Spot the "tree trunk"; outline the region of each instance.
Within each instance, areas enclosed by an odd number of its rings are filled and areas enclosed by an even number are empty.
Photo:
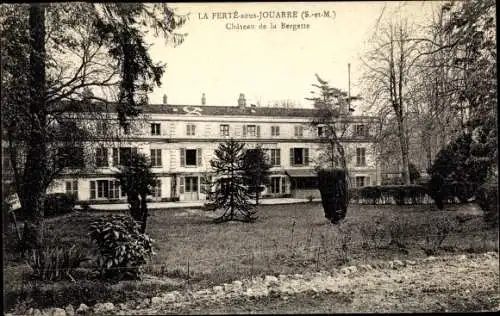
[[[147,204],[146,195],[141,195],[141,203],[140,207],[141,211],[141,227],[140,232],[144,234],[146,230],[147,221],[148,213]]]
[[[139,198],[138,194],[133,194],[129,192],[128,193],[128,202],[130,206],[130,210],[131,216],[135,221],[140,223],[142,220],[141,211],[141,207]]]
[[[46,86],[45,64],[46,60],[45,49],[45,14],[43,4],[31,4],[30,8],[29,23],[31,40],[30,43],[30,97],[29,112],[31,120],[30,125],[31,129],[28,142],[27,154],[22,186],[19,196],[22,208],[26,211],[27,216],[24,227],[23,240],[22,244],[25,250],[42,247],[43,243],[43,204],[45,196],[45,175],[47,167],[46,116],[46,108],[45,104]]]
[[[400,142],[402,158],[402,175],[404,183],[405,184],[410,184],[409,169],[409,160],[408,145],[405,132],[403,125],[403,118],[398,118],[398,131]]]

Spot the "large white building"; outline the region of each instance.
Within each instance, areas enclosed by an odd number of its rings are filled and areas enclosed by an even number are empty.
[[[210,163],[218,144],[230,138],[243,142],[250,148],[260,145],[265,149],[272,166],[270,183],[264,191],[263,196],[283,197],[288,196],[298,197],[319,196],[315,177],[314,168],[324,142],[321,142],[318,129],[312,128],[309,123],[316,109],[263,107],[247,106],[243,95],[240,95],[237,106],[206,106],[204,96],[201,106],[176,105],[167,104],[165,96],[163,104],[151,104],[144,107],[141,119],[135,121],[130,129],[120,129],[120,142],[104,141],[90,143],[85,150],[93,153],[85,164],[94,166],[71,176],[71,170],[67,170],[50,188],[50,192],[67,192],[76,194],[79,200],[89,200],[95,202],[117,202],[126,199],[113,175],[122,160],[132,151],[144,153],[150,156],[153,171],[157,176],[158,182],[151,199],[159,201],[178,200],[182,201],[207,199],[202,189],[204,177],[213,174]],[[380,176],[372,146],[372,117],[350,115],[348,129],[343,141],[347,155],[351,184],[355,186],[363,186],[380,184]],[[106,119],[92,121],[97,131],[105,132],[117,127],[116,118],[112,113]]]

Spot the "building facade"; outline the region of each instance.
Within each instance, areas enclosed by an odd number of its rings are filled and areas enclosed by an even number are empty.
[[[321,131],[317,128],[312,128],[309,123],[316,109],[284,108],[272,108],[247,106],[243,95],[239,95],[238,106],[191,106],[163,104],[152,104],[144,107],[144,117],[134,123],[130,131],[121,129],[121,142],[104,141],[88,143],[84,151],[89,151],[93,154],[86,158],[86,163],[94,166],[88,170],[71,175],[70,170],[62,174],[50,188],[50,192],[65,192],[75,194],[79,200],[85,200],[97,202],[120,202],[126,200],[126,195],[122,193],[118,182],[113,175],[122,161],[132,152],[136,151],[148,155],[158,180],[151,199],[157,201],[182,201],[203,200],[207,198],[204,192],[204,179],[213,175],[210,162],[219,143],[231,138],[246,144],[246,148],[254,148],[259,145],[265,150],[272,166],[270,183],[263,192],[263,197],[319,197],[314,169],[324,144],[320,137]],[[352,186],[380,185],[380,175],[372,146],[371,117],[350,116],[343,143],[346,150],[350,177]],[[104,121],[94,121],[96,130],[119,128],[111,114],[108,124]]]

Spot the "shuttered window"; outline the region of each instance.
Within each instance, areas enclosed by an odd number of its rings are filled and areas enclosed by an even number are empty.
[[[309,165],[309,148],[291,148],[290,151],[290,162],[291,166],[299,165],[300,167],[301,165],[305,166]]]
[[[90,199],[96,199],[96,181],[90,181]]]
[[[202,148],[192,149],[181,148],[180,151],[180,157],[181,165],[182,167],[189,166],[201,166],[202,164]]]
[[[180,177],[179,186],[179,190],[180,194],[184,194],[184,189],[185,179],[184,177]]]

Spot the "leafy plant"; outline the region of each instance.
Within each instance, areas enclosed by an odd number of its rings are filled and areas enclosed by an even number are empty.
[[[411,240],[411,230],[410,224],[408,218],[404,217],[393,217],[389,222],[389,232],[391,240],[389,244],[394,246],[403,252],[406,252]]]
[[[426,255],[436,255],[437,251],[441,246],[443,242],[450,233],[457,229],[457,222],[452,220],[447,217],[443,217],[435,218],[429,216],[425,216],[423,230],[425,235],[425,239],[424,246],[420,248],[422,248]]]
[[[153,240],[147,235],[140,232],[140,225],[131,217],[127,215],[110,215],[96,220],[91,223],[91,231],[90,235],[93,242],[97,244],[99,252],[97,262],[101,275],[106,278],[117,279],[139,279],[142,273],[141,266],[145,264],[147,258],[155,254],[152,247]]]
[[[342,264],[346,264],[349,262],[353,244],[352,233],[353,229],[352,225],[345,223],[341,224],[334,228],[335,230],[334,237],[333,242],[334,240],[334,248],[338,253],[340,257]]]
[[[71,247],[48,247],[41,249],[33,249],[27,259],[29,265],[33,270],[33,276],[37,279],[44,281],[55,281],[64,279],[68,279],[74,281],[74,277],[70,274],[85,261],[90,260],[80,248],[73,244]]]
[[[358,224],[358,229],[362,239],[362,247],[365,249],[376,249],[381,248],[385,245],[386,241],[386,236],[385,217],[381,216],[376,216],[378,217],[373,218],[368,221],[363,221]]]

